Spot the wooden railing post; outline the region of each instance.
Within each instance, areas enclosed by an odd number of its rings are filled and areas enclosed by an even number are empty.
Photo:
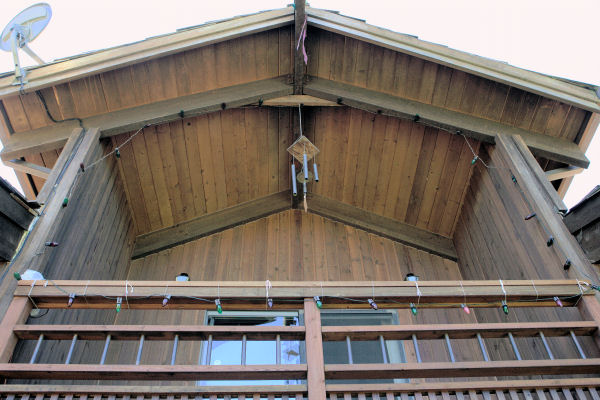
[[[595,296],[583,296],[580,300],[578,305],[579,311],[584,319],[587,320],[594,321],[596,324],[598,329],[596,331],[593,335],[596,344],[600,349],[600,303]]]
[[[14,326],[25,323],[31,309],[31,303],[27,297],[14,297],[8,308],[0,326],[0,363],[6,363],[10,361],[15,347],[18,341],[18,339],[13,332]]]
[[[305,337],[307,368],[307,382],[308,398],[311,400],[322,400],[326,399],[324,363],[320,312],[312,298],[304,298]]]

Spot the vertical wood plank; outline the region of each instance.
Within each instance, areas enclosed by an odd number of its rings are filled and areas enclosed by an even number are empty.
[[[326,397],[323,350],[322,344],[321,323],[320,312],[312,298],[304,299],[305,325],[306,356],[308,369],[307,376],[308,399],[322,399]]]

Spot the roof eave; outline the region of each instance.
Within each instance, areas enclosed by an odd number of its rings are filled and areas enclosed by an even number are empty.
[[[232,39],[242,36],[293,24],[294,14],[292,6],[281,9],[273,10],[236,18],[219,23],[203,25],[199,27],[149,39],[131,44],[108,49],[91,54],[39,67],[28,71],[27,77],[28,83],[23,87],[26,93],[77,79],[175,53]],[[19,93],[20,87],[14,84],[14,74],[0,78],[0,99]]]
[[[351,37],[390,49],[454,68],[479,76],[515,87],[593,112],[600,112],[600,100],[594,91],[538,73],[518,68],[506,63],[489,59],[421,40],[412,36],[399,33],[371,25],[359,20],[328,11],[307,7],[308,24],[323,29]]]

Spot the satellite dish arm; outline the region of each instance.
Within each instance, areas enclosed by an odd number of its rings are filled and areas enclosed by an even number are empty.
[[[35,54],[27,44],[25,44],[20,48],[23,50],[32,58],[39,64],[42,65],[46,63],[36,54]]]
[[[19,59],[18,55],[19,41],[17,32],[16,34],[14,31],[11,37],[11,40],[13,59],[15,67],[15,81],[20,79],[24,82],[25,71],[21,68]]]

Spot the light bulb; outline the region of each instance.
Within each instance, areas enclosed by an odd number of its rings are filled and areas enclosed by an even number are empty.
[[[465,313],[470,314],[470,308],[465,304],[461,304],[461,306]]]
[[[215,301],[216,309],[219,314],[222,314],[222,308],[221,304],[220,299],[216,299]]]
[[[321,309],[322,307],[322,302],[319,297],[320,296],[316,296],[315,295],[314,300],[316,304],[317,308]]]
[[[414,303],[410,303],[410,308],[413,315],[416,316],[418,312],[418,311]]]
[[[562,302],[558,296],[554,296],[553,299],[559,307],[563,307],[563,303]]]
[[[171,297],[171,295],[165,295],[163,300],[162,303],[162,307],[166,307]]]
[[[377,310],[378,310],[378,306],[377,305],[373,299],[368,299],[368,302],[372,309]]]
[[[507,305],[506,301],[502,301],[502,309],[505,314],[508,315],[509,313],[508,305]]]

